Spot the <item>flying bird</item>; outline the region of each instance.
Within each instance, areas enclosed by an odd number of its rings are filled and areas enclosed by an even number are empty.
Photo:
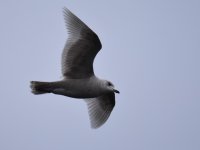
[[[59,81],[51,82],[31,81],[31,85],[32,93],[37,95],[40,94],[51,93],[70,97],[75,98],[84,99],[87,105],[90,119],[91,127],[93,128],[97,128],[104,124],[107,120],[111,113],[115,105],[115,93],[119,93],[119,91],[115,89],[113,83],[107,80],[101,79],[94,75],[93,62],[95,57],[102,47],[101,43],[96,33],[91,30],[87,25],[76,16],[68,9],[64,7],[63,12],[65,21],[68,32],[68,38],[62,53],[62,71],[63,79]]]

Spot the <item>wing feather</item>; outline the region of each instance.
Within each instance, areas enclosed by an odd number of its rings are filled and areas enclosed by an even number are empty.
[[[110,93],[96,98],[86,99],[85,100],[87,104],[88,108],[89,118],[90,116],[91,127],[94,128],[98,128],[104,124],[106,122],[110,115],[115,105],[115,95],[114,93]]]
[[[102,46],[100,41],[97,35],[83,22],[69,10],[66,8],[64,8],[63,13],[64,11],[64,15],[65,21],[69,36],[64,48],[62,55],[62,73],[64,77],[75,79],[86,78],[91,76],[94,75],[93,66],[93,62],[96,55],[98,53]]]

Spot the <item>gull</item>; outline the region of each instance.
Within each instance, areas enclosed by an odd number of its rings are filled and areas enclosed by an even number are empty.
[[[62,55],[62,71],[63,79],[59,81],[50,82],[32,81],[30,86],[32,90],[32,93],[36,95],[40,94],[51,93],[65,96],[75,98],[84,99],[87,105],[89,114],[90,122],[92,128],[98,128],[104,124],[107,120],[111,113],[115,105],[115,93],[119,93],[119,91],[115,89],[113,83],[109,81],[98,78],[94,73],[93,66],[93,62],[95,57],[102,47],[101,43],[96,33],[91,30],[87,25],[76,16],[68,9],[64,6],[63,12],[66,25],[68,32],[68,39],[63,50]]]

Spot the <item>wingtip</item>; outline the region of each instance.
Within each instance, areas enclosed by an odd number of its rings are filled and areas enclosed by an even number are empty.
[[[72,13],[68,8],[64,6],[62,10],[63,10],[64,17],[66,15],[72,14]]]
[[[92,124],[90,125],[91,129],[93,129],[94,130],[99,128],[103,125]]]
[[[70,10],[68,8],[64,6],[63,9],[62,7],[63,12],[68,11]]]

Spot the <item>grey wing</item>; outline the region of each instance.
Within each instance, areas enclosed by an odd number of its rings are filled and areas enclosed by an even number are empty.
[[[94,128],[98,128],[104,124],[106,122],[110,115],[115,105],[115,95],[114,93],[110,93],[96,98],[87,99],[85,100],[87,104],[88,108],[89,118],[90,116],[91,127]]]
[[[93,62],[96,55],[98,53],[102,46],[100,41],[97,35],[84,23],[70,11],[66,8],[64,8],[64,16],[69,36],[64,48],[62,55],[62,73],[64,77],[76,79],[81,78],[86,78],[91,76],[94,74],[93,67]]]

